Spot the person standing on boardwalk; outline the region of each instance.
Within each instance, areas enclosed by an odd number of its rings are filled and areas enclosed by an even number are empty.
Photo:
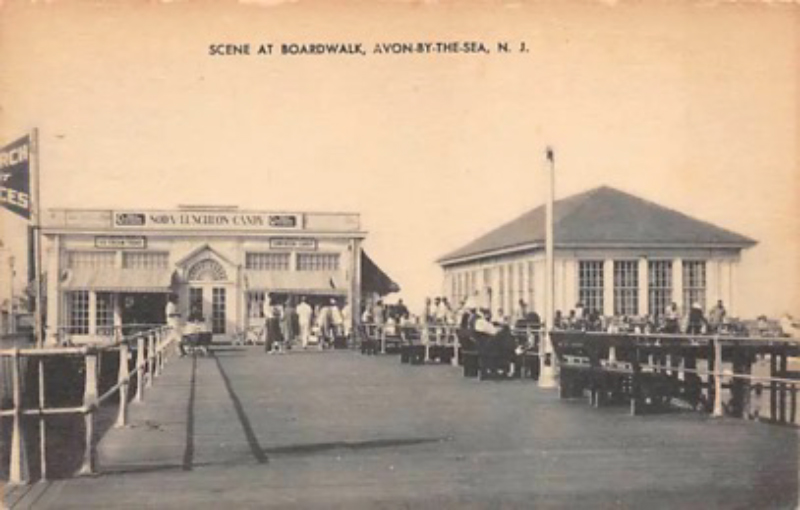
[[[178,311],[177,295],[171,294],[168,298],[165,310],[165,315],[167,324],[170,328],[169,335],[177,342],[181,356],[185,355],[185,350],[183,345],[181,317]]]
[[[329,313],[331,325],[331,332],[330,336],[331,344],[334,345],[337,338],[341,337],[344,333],[344,318],[342,313],[335,298],[330,299]]]
[[[312,319],[313,311],[311,307],[307,302],[305,296],[303,296],[296,310],[299,324],[301,344],[304,349],[307,348],[311,332]]]
[[[297,321],[296,310],[294,304],[294,298],[291,296],[287,298],[283,311],[282,320],[282,331],[285,344],[287,348],[291,348],[297,334],[295,325]]]
[[[723,324],[725,320],[726,316],[726,311],[722,300],[718,300],[718,301],[714,308],[709,312],[708,323],[710,333],[716,333]]]
[[[703,333],[703,329],[707,326],[707,322],[703,314],[702,308],[698,302],[694,302],[691,307],[688,318],[687,334],[699,334]]]

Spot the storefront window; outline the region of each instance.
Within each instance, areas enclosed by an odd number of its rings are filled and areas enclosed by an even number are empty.
[[[113,294],[106,292],[98,292],[96,296],[95,321],[96,325],[96,331],[98,335],[109,336],[113,334],[114,320],[114,315]]]
[[[250,270],[271,271],[288,271],[290,267],[290,253],[273,253],[267,252],[259,253],[253,252],[246,254],[246,269]]]
[[[265,291],[251,291],[247,293],[247,303],[248,317],[251,319],[264,319],[263,307],[265,299]]]
[[[90,268],[107,267],[113,267],[115,264],[115,252],[93,251],[68,251],[66,255],[67,261],[67,266],[72,269],[86,267]]]
[[[339,268],[339,254],[321,253],[297,253],[297,271],[337,271]]]
[[[168,267],[168,252],[123,252],[123,267],[129,269],[163,269]]]
[[[65,292],[67,311],[67,316],[69,333],[77,335],[85,335],[89,334],[89,292],[86,290],[79,290]]]

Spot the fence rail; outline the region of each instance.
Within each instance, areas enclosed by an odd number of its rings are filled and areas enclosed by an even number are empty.
[[[722,416],[725,411],[723,389],[730,389],[732,407],[737,415],[750,418],[751,392],[766,388],[770,393],[769,420],[781,423],[796,423],[797,395],[800,385],[800,371],[789,370],[789,359],[800,355],[800,341],[791,338],[769,337],[745,337],[716,335],[608,333],[570,331],[554,331],[551,335],[559,361],[566,369],[587,373],[592,400],[598,402],[596,392],[602,392],[602,374],[620,374],[634,378],[633,387],[638,388],[637,377],[646,373],[666,376],[698,391],[706,390],[713,415]],[[758,357],[769,358],[769,375],[753,374],[754,365]],[[635,407],[638,391],[632,397],[632,412]],[[700,359],[706,363],[705,368],[699,368],[696,364]],[[706,377],[706,383],[699,383],[700,377]]]
[[[161,373],[170,354],[176,350],[179,338],[172,334],[169,326],[160,325],[150,329],[125,336],[116,335],[113,343],[100,346],[30,348],[0,349],[0,358],[10,358],[12,395],[10,408],[0,410],[0,417],[12,417],[12,427],[9,459],[9,484],[27,483],[30,479],[25,458],[25,443],[22,420],[24,416],[39,417],[39,451],[42,480],[47,478],[47,443],[45,422],[47,417],[72,414],[84,415],[85,441],[83,459],[79,474],[93,474],[97,472],[95,433],[96,414],[102,406],[117,396],[119,405],[115,425],[119,427],[127,425],[129,392],[132,379],[136,379],[135,401],[143,401],[146,388],[150,387]],[[46,373],[44,369],[44,359],[61,357],[80,357],[84,358],[85,378],[82,404],[77,406],[49,406],[46,397]],[[36,407],[25,408],[23,396],[24,389],[21,366],[21,360],[33,361],[37,367],[38,383],[38,398]],[[99,356],[110,353],[118,356],[119,366],[116,383],[99,395]],[[135,349],[136,359],[132,369],[129,364],[131,349]],[[29,369],[34,364],[26,363]]]

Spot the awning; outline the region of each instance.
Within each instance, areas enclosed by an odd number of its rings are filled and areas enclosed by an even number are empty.
[[[62,288],[66,290],[91,290],[98,291],[142,293],[167,293],[172,292],[172,272],[167,269],[129,269],[100,267],[98,268],[79,268],[67,270],[65,279],[62,284]]]
[[[245,276],[245,287],[249,290],[255,290],[273,292],[286,292],[300,294],[308,294],[343,295],[347,294],[347,285],[342,276],[335,272],[319,271],[246,271]]]
[[[361,260],[361,289],[363,293],[376,293],[381,296],[400,291],[400,286],[396,283],[383,271],[377,265],[364,251],[362,251]]]

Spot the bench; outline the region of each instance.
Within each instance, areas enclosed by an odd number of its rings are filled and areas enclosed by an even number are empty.
[[[554,348],[560,364],[560,399],[583,397],[588,390],[589,396],[589,403],[595,407],[599,407],[605,403],[629,401],[631,415],[637,415],[665,408],[673,396],[680,394],[680,384],[678,380],[664,371],[657,371],[650,367],[643,367],[642,358],[647,353],[636,347],[609,344],[597,338],[591,338],[582,332],[554,332],[552,335]],[[615,347],[618,359],[608,359],[610,347]]]

